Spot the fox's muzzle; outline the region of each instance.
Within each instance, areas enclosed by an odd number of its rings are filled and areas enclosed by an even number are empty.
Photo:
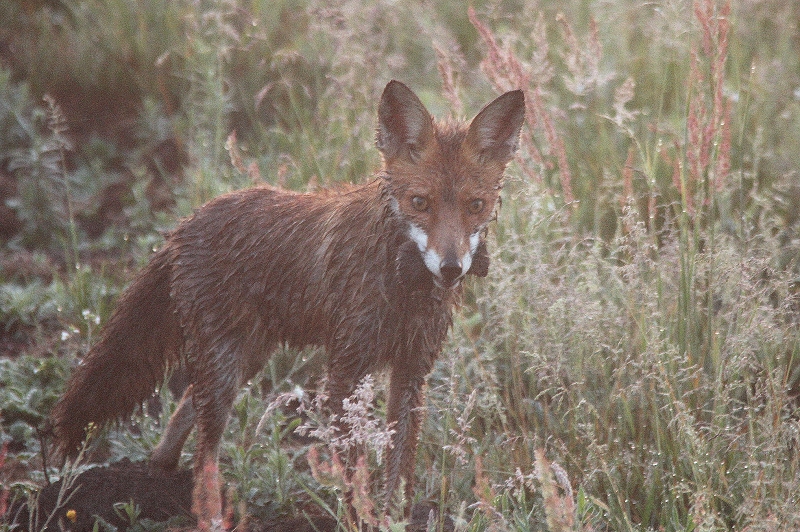
[[[435,284],[443,288],[455,288],[470,269],[475,252],[478,248],[480,237],[479,233],[475,233],[464,239],[460,243],[451,245],[442,253],[430,246],[428,235],[420,228],[412,224],[409,230],[409,236],[416,243],[426,268],[433,274]]]

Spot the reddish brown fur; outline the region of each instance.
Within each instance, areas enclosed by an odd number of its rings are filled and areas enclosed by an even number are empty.
[[[460,291],[459,277],[439,280],[424,265],[418,244],[409,239],[410,222],[426,231],[430,245],[464,249],[492,218],[506,164],[511,157],[524,114],[521,91],[509,92],[488,106],[467,129],[463,124],[435,124],[414,94],[398,81],[388,84],[381,101],[378,144],[384,156],[384,173],[368,184],[304,195],[264,186],[231,193],[211,201],[179,225],[120,300],[101,337],[76,372],[52,415],[61,448],[69,452],[80,445],[88,422],[100,423],[126,416],[161,382],[166,368],[183,359],[192,382],[152,458],[156,466],[175,467],[185,438],[195,421],[198,429],[195,469],[194,509],[202,529],[221,527],[217,457],[219,442],[238,388],[261,368],[273,348],[281,343],[300,348],[309,344],[325,346],[329,359],[328,392],[335,412],[365,374],[387,369],[391,373],[387,421],[394,424],[393,444],[388,452],[384,486],[391,497],[405,477],[410,496],[425,379],[442,347]],[[488,262],[482,237],[468,273],[486,275]],[[413,195],[424,195],[429,204],[425,212],[408,207]],[[483,200],[483,209],[476,213],[465,210],[474,197]]]

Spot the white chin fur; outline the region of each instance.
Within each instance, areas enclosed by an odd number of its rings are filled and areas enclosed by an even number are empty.
[[[428,238],[427,234],[419,227],[411,223],[409,226],[408,234],[412,241],[416,243],[421,253],[425,253],[427,248]]]
[[[441,278],[441,274],[440,265],[442,261],[442,257],[437,253],[431,250],[427,250],[422,253],[423,261],[428,269],[433,273],[436,278]]]

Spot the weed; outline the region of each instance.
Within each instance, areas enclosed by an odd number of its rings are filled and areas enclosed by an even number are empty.
[[[322,394],[317,395],[312,403],[301,402],[298,412],[308,415],[308,420],[297,428],[298,433],[310,436],[321,441],[321,446],[311,448],[307,459],[314,479],[322,485],[334,488],[337,492],[340,503],[339,512],[349,528],[361,529],[365,527],[390,527],[393,517],[380,501],[387,501],[390,494],[382,494],[380,483],[371,473],[382,463],[383,453],[390,441],[394,429],[385,426],[383,419],[374,413],[375,381],[371,375],[367,375],[359,384],[351,397],[344,400],[342,416],[326,415],[325,403],[326,397]],[[356,514],[351,515],[347,505],[341,503],[349,501]],[[328,456],[328,460],[321,459],[320,449]],[[342,432],[341,426],[348,427],[348,432]]]

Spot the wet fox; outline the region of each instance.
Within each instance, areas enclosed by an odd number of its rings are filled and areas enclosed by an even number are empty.
[[[97,342],[74,373],[51,418],[61,451],[71,453],[82,444],[87,426],[127,417],[154,391],[169,368],[184,363],[191,381],[150,460],[154,468],[175,469],[184,443],[195,424],[198,432],[194,461],[193,511],[202,530],[222,528],[218,459],[220,440],[239,388],[261,369],[276,346],[324,346],[328,356],[328,392],[330,408],[336,414],[366,373],[389,371],[387,421],[394,429],[384,471],[384,489],[390,498],[404,480],[410,498],[425,380],[442,348],[465,275],[487,276],[489,264],[485,241],[487,224],[494,218],[506,165],[514,155],[525,113],[522,91],[506,92],[483,108],[469,124],[434,120],[416,95],[402,83],[392,80],[384,89],[379,106],[376,141],[383,160],[382,171],[369,183],[313,193],[298,193],[262,186],[225,194],[213,200],[182,221],[120,297]]]

